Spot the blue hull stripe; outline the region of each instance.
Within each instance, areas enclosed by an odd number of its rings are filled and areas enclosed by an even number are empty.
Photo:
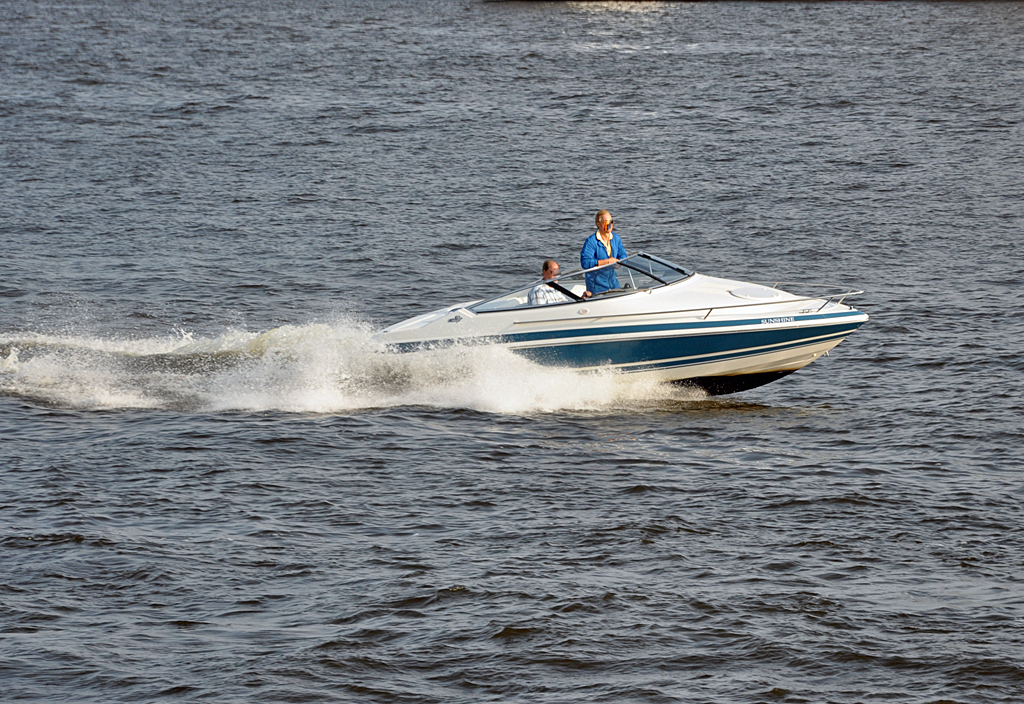
[[[669,331],[674,332],[682,332],[690,330],[732,327],[752,325],[764,325],[767,318],[726,321],[703,321],[688,323],[665,323],[612,325],[601,327],[588,328],[581,330],[554,330],[506,334],[496,338],[490,338],[486,341],[510,343],[549,340],[569,337],[576,338],[609,335],[619,335]],[[849,312],[799,316],[790,316],[794,322],[801,322],[817,320],[839,320],[843,318],[863,316],[858,310]],[[858,322],[855,328],[862,324]]]
[[[859,327],[864,320],[838,322],[844,318],[862,316],[857,310],[845,313],[801,316],[796,321],[819,320],[836,320],[835,324],[827,325],[792,327],[773,326],[734,332],[725,331],[702,334],[686,333],[693,330],[763,324],[761,319],[734,321],[704,321],[693,323],[634,324],[577,330],[525,332],[490,337],[395,343],[390,346],[400,352],[445,348],[458,344],[512,344],[515,352],[543,364],[583,367],[650,363],[672,359],[729,353],[733,355],[750,348],[809,343],[811,338],[845,336]],[[606,335],[637,335],[654,332],[668,332],[676,334],[653,337],[638,337],[590,342],[582,338]],[[547,341],[553,344],[530,345]]]
[[[629,366],[631,371],[697,364],[756,355],[823,342],[836,338],[842,339],[858,327],[859,323],[847,323],[811,328],[767,329],[740,332],[621,340],[587,342],[512,348],[514,352],[540,364],[572,367]]]
[[[694,366],[727,360],[748,358],[770,353],[787,350],[792,350],[815,345],[833,340],[842,341],[850,333],[846,332],[828,337],[802,340],[787,344],[777,345],[767,348],[736,350],[731,352],[706,356],[698,358],[687,358],[636,364],[627,364],[619,367],[623,372],[637,372],[657,370],[664,370]]]

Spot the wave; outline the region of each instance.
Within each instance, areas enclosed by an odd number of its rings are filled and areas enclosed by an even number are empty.
[[[80,409],[164,409],[190,412],[275,411],[326,414],[403,406],[462,408],[506,414],[641,407],[704,398],[700,392],[624,376],[609,370],[594,373],[539,366],[504,349],[488,346],[465,346],[397,355],[374,339],[374,329],[358,321],[345,320],[329,324],[287,325],[263,332],[229,330],[208,339],[181,331],[161,337],[113,338],[34,333],[0,334],[0,394],[50,406]]]

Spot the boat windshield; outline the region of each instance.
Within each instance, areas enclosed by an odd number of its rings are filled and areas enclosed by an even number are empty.
[[[528,286],[480,302],[470,307],[473,312],[480,313],[539,306],[558,305],[588,300],[595,301],[608,297],[627,295],[640,291],[658,288],[689,277],[693,273],[671,263],[641,252],[630,256],[616,263],[570,273],[545,281],[536,281]],[[586,288],[586,275],[609,269],[615,273],[610,281],[617,282],[618,286],[595,294],[591,299],[583,299]]]

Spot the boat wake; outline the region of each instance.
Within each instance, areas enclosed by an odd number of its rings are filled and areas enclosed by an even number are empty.
[[[647,407],[703,399],[702,392],[631,378],[611,372],[589,373],[539,366],[498,347],[459,347],[408,354],[394,354],[373,338],[374,330],[358,321],[342,321],[331,324],[288,325],[260,333],[232,330],[205,339],[182,331],[165,337],[112,338],[34,333],[0,334],[0,395],[55,407],[81,409],[163,409],[189,412],[272,411],[326,414],[404,406],[463,408],[506,414]]]

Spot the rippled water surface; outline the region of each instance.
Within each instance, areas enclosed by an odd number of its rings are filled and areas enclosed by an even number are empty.
[[[0,6],[0,684],[4,701],[473,702],[1018,702],[1024,700],[1022,245],[1024,238],[1024,6],[1020,3],[331,2],[8,2]],[[767,387],[717,399],[629,380],[538,367],[494,349],[454,349],[413,356],[389,355],[372,337],[386,323],[535,279],[545,256],[572,268],[597,208],[610,208],[628,249],[655,252],[703,273],[747,280],[838,282],[866,290],[855,302],[872,320],[824,360]]]

